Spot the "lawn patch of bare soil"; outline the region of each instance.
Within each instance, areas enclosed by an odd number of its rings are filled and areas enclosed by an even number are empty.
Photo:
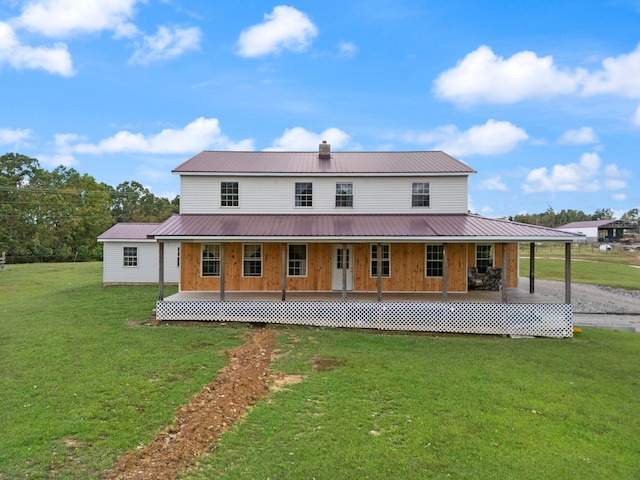
[[[167,480],[176,478],[182,471],[194,465],[195,461],[206,452],[215,449],[215,443],[223,433],[231,428],[235,421],[242,417],[251,406],[268,393],[270,379],[269,368],[276,342],[275,334],[271,329],[262,328],[253,330],[249,335],[246,343],[228,353],[229,359],[228,365],[221,369],[217,380],[204,386],[202,390],[191,398],[188,404],[179,408],[174,424],[155,438],[149,445],[138,450],[129,452],[119,458],[114,467],[103,475],[102,479],[135,480]]]

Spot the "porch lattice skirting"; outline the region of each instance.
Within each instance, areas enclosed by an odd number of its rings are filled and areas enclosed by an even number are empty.
[[[279,301],[157,301],[156,320],[165,321],[258,322],[326,327],[360,328],[386,330],[482,334],[552,337],[557,338],[572,337],[572,306],[568,304],[518,304],[393,302]]]

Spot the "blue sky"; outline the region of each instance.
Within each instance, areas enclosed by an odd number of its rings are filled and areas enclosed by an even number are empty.
[[[201,150],[314,150],[324,138],[337,150],[444,150],[478,170],[470,179],[470,210],[490,217],[576,208],[590,214],[600,208],[611,208],[618,216],[640,205],[639,175],[640,117],[640,1],[499,1],[364,0],[273,2],[258,0],[235,1],[189,0],[0,0],[0,152],[18,152],[37,158],[46,169],[63,164],[113,186],[127,180],[138,180],[155,194],[172,197],[179,193],[179,181],[170,170]]]

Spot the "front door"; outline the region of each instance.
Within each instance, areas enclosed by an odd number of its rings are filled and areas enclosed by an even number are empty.
[[[343,287],[343,273],[346,269],[346,291],[353,291],[353,245],[346,245],[346,249],[342,244],[333,245],[332,290],[342,291]]]

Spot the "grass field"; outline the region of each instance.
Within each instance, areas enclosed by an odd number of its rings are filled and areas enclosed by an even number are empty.
[[[579,283],[605,285],[625,289],[640,289],[640,251],[628,251],[617,249],[602,252],[595,245],[574,245],[572,249],[571,273],[573,282]],[[549,243],[536,247],[535,274],[537,279],[564,281],[565,273],[564,244]],[[530,268],[529,249],[528,245],[522,245],[520,251],[520,276],[528,277]]]
[[[412,335],[296,327],[277,327],[280,354],[272,370],[303,375],[304,380],[259,402],[233,430],[224,435],[218,448],[201,461],[198,468],[184,473],[182,480],[207,479],[480,478],[555,479],[559,478],[640,479],[640,418],[637,414],[637,400],[640,396],[640,334],[586,328],[572,339],[512,340],[494,336]],[[147,442],[172,419],[177,406],[211,379],[225,362],[223,351],[240,343],[246,326],[147,327],[142,325],[155,304],[155,287],[101,287],[101,263],[8,266],[0,275],[0,386],[4,432],[0,437],[0,478],[81,479],[99,478],[119,454]],[[336,367],[323,371],[312,367],[319,358]]]

